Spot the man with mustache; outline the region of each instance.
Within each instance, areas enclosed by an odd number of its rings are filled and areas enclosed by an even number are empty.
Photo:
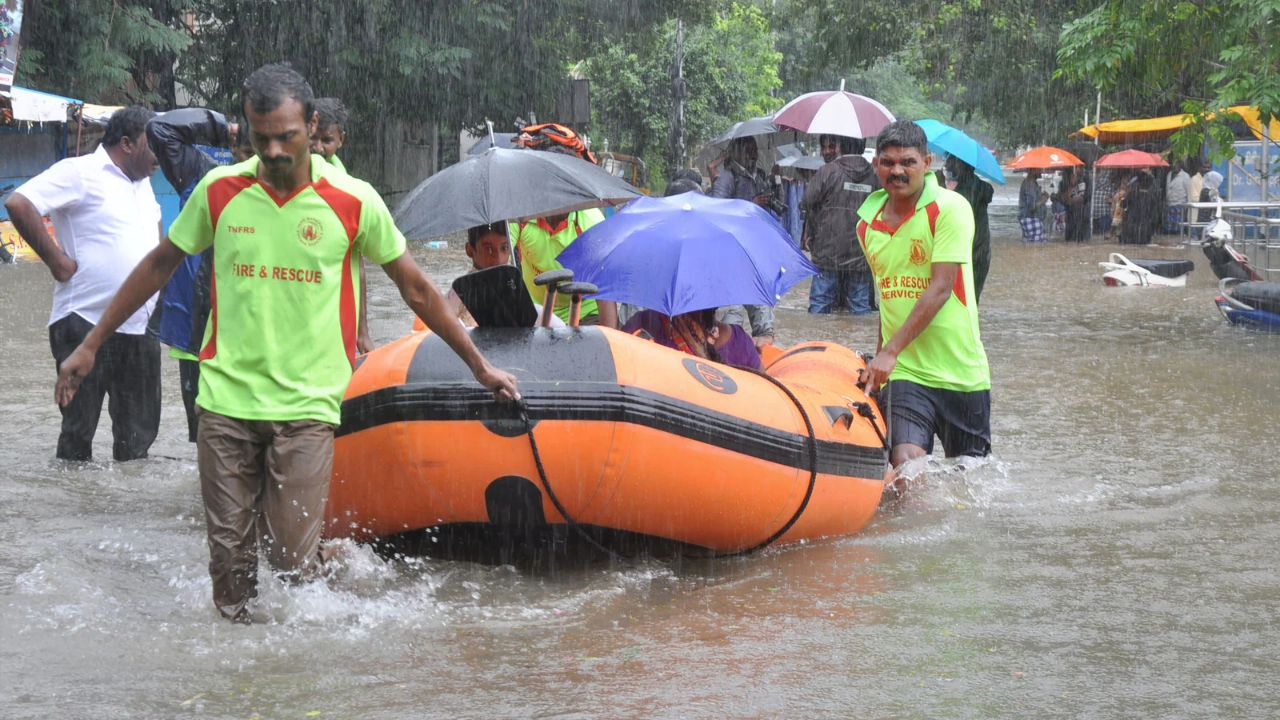
[[[924,131],[912,121],[897,121],[885,127],[877,138],[876,173],[884,189],[873,192],[859,210],[858,237],[875,276],[880,298],[881,332],[876,355],[861,374],[870,393],[884,388],[880,400],[889,424],[892,463],[896,467],[932,452],[935,435],[941,438],[947,457],[988,455],[990,451],[990,370],[980,335],[973,271],[974,216],[966,200],[957,193],[938,186],[935,174],[927,171],[932,161]]]
[[[369,185],[340,171],[309,152],[317,121],[312,90],[304,78],[286,64],[272,64],[254,71],[242,86],[242,105],[256,158],[212,170],[198,183],[165,239],[136,266],[89,335],[61,366],[55,397],[65,408],[94,366],[96,353],[105,340],[166,282],[185,257],[214,247],[213,306],[202,344],[197,441],[198,467],[206,520],[214,603],[225,618],[248,623],[247,603],[256,595],[258,546],[261,542],[272,568],[288,581],[314,579],[323,561],[319,546],[332,467],[335,428],[340,421],[340,403],[355,366],[358,253],[381,265],[412,310],[463,359],[477,380],[500,401],[519,401],[515,377],[491,365],[476,348],[435,285],[414,262],[383,201]]]

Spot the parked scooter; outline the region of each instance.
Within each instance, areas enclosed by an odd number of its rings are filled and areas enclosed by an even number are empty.
[[[1222,218],[1222,209],[1220,203],[1214,221],[1207,227],[1201,245],[1215,275],[1219,278],[1219,293],[1214,302],[1229,323],[1268,332],[1280,332],[1280,282],[1265,281],[1263,277],[1250,263],[1248,257],[1233,248],[1230,243],[1234,239],[1231,225]]]
[[[1214,275],[1220,279],[1233,278],[1243,281],[1263,281],[1264,279],[1251,265],[1247,256],[1234,249],[1229,243],[1233,240],[1233,232],[1230,224],[1222,218],[1222,208],[1219,202],[1215,218],[1206,229],[1201,243],[1203,251],[1210,262]]]

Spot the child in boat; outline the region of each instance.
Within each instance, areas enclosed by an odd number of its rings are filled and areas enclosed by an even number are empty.
[[[656,343],[711,361],[757,369],[762,369],[761,358],[750,335],[740,326],[715,321],[716,310],[712,308],[670,317],[652,310],[643,310],[632,317],[623,327],[622,331],[634,334],[644,330]]]
[[[466,255],[472,260],[473,266],[469,273],[487,269],[510,263],[511,245],[506,233],[506,223],[499,222],[470,228],[467,232]],[[450,289],[446,299],[462,324],[475,328],[476,323],[456,292]],[[553,313],[551,320],[551,327],[564,327],[565,323]],[[540,318],[542,313],[542,306],[534,302]]]

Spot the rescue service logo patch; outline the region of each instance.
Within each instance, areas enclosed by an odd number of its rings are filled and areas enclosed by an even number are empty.
[[[709,389],[722,394],[734,394],[738,389],[736,383],[733,379],[714,367],[705,363],[689,358],[685,358],[682,363],[686,370],[700,383]]]
[[[925,265],[928,261],[928,256],[924,247],[924,240],[916,238],[911,240],[911,248],[909,258],[911,263],[915,265]]]
[[[313,247],[323,238],[323,225],[314,218],[308,217],[301,220],[297,228],[297,232],[298,238],[302,244],[308,247]]]

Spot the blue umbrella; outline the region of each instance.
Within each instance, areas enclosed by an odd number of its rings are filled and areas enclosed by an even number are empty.
[[[926,119],[915,121],[924,130],[931,150],[956,157],[973,167],[978,174],[998,184],[1006,184],[1001,166],[992,153],[978,142],[960,130],[935,120]]]
[[[710,198],[695,192],[664,198],[639,197],[610,218],[586,231],[557,257],[561,265],[574,271],[574,279],[598,285],[600,299],[630,303],[671,316],[698,310],[738,304],[773,305],[796,283],[818,272],[769,213],[748,201]]]

